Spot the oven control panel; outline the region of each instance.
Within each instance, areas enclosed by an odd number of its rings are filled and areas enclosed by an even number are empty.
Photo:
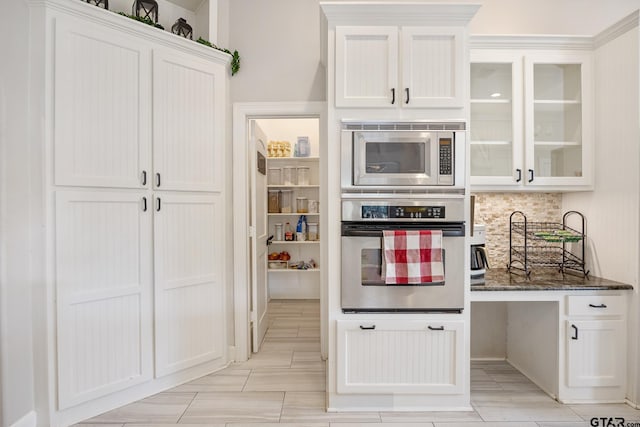
[[[363,219],[445,219],[445,206],[381,206],[363,205],[361,213]]]

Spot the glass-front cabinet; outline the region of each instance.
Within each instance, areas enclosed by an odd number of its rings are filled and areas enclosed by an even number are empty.
[[[470,131],[471,135],[471,183],[474,189],[554,189],[589,189],[593,182],[592,149],[593,127],[592,123],[591,54],[587,51],[583,52],[507,50],[480,50],[472,50],[470,71],[471,115]]]

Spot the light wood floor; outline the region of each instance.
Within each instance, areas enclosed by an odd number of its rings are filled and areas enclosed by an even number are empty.
[[[297,301],[275,300],[269,304],[270,325],[260,352],[247,362],[232,365],[228,368],[159,394],[103,414],[78,425],[84,427],[94,426],[105,427],[168,427],[172,426],[211,427],[275,427],[282,424],[289,427],[476,427],[577,427],[589,426],[591,417],[624,417],[626,422],[640,422],[640,412],[624,404],[610,405],[562,405],[553,400],[506,362],[473,362],[471,372],[471,396],[474,412],[429,412],[407,413],[374,412],[358,413],[328,413],[324,411],[325,365],[320,356],[320,337],[319,303],[315,301]]]

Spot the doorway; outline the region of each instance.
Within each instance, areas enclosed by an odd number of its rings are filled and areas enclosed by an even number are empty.
[[[319,335],[322,358],[326,358],[326,291],[325,274],[322,268],[325,250],[322,246],[322,209],[326,196],[324,166],[322,152],[327,149],[322,143],[325,134],[324,103],[253,103],[234,105],[233,125],[234,241],[234,295],[235,361],[244,361],[257,351],[266,335],[268,341],[283,333],[306,339],[305,334]],[[286,305],[285,313],[293,311],[309,314],[309,307],[318,306],[320,330],[311,330],[300,326],[295,330],[283,330],[277,326],[285,322],[281,308]],[[307,224],[306,234],[303,226],[297,240],[291,241],[284,238],[288,223],[295,236],[297,225],[301,220]],[[280,210],[269,209],[267,197],[270,191],[278,196],[281,203],[289,203]],[[260,149],[266,152],[266,167],[258,172]],[[318,207],[316,212],[308,212],[309,203]],[[309,224],[318,233],[309,235]],[[270,333],[266,331],[269,324],[275,327]],[[304,151],[306,140],[309,144],[309,151]],[[297,203],[304,204],[299,213]],[[295,175],[299,172],[301,176],[300,183]],[[293,171],[293,177],[283,176]],[[269,320],[269,312],[273,312],[273,318]],[[274,145],[287,146],[275,149]],[[271,244],[264,249],[267,241]]]

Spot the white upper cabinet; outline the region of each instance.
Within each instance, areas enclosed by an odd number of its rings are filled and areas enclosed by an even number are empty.
[[[474,189],[488,188],[557,190],[588,189],[593,185],[593,141],[591,53],[587,51],[478,50],[471,51],[470,81],[471,131],[470,167],[471,183]]]
[[[199,56],[179,52],[173,48],[156,48],[141,40],[108,28],[100,28],[71,18],[57,19],[55,53],[55,125],[54,144],[56,185],[122,188],[149,188],[184,191],[222,191],[224,148],[224,122],[227,72],[223,61],[212,61]]]
[[[419,108],[462,108],[464,104],[464,29],[460,27],[368,26],[336,26],[336,107]]]
[[[213,64],[188,55],[180,55],[173,51],[153,50],[153,85],[154,89],[153,130],[154,189],[166,190],[205,191],[222,191],[223,145],[224,121],[220,119],[224,115],[225,103],[225,66],[221,64]]]
[[[55,123],[54,127],[55,185],[89,186],[123,188],[143,188],[144,175],[150,173],[150,128],[151,106],[146,100],[150,98],[150,49],[138,41],[109,28],[96,26],[73,18],[57,19],[55,30]]]

